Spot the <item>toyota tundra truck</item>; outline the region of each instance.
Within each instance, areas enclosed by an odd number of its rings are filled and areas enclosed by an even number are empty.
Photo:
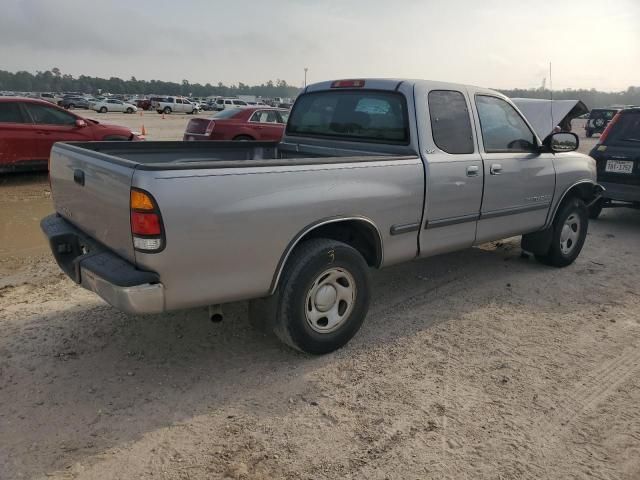
[[[60,268],[79,285],[94,292],[116,308],[133,315],[208,306],[213,315],[220,315],[220,304],[250,299],[250,319],[270,328],[283,342],[301,351],[319,355],[339,348],[353,337],[365,319],[371,298],[370,270],[522,234],[522,248],[543,263],[557,267],[569,266],[581,252],[588,231],[588,207],[600,198],[594,159],[574,151],[579,142],[575,133],[553,133],[541,141],[510,99],[492,90],[456,84],[417,80],[361,79],[322,82],[306,87],[294,104],[281,142],[133,142],[58,143],[53,147],[50,160],[51,189],[56,213],[44,219],[41,225]]]

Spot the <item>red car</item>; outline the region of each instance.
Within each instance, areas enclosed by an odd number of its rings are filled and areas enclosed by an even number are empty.
[[[199,118],[190,119],[183,138],[185,141],[202,140],[214,140],[277,141],[281,139],[289,114],[289,110],[269,107],[250,107],[244,108],[226,109],[207,119]]]
[[[54,142],[62,141],[140,140],[129,128],[113,125],[106,125],[90,119],[86,119],[43,100],[14,97],[0,97],[0,172],[35,169],[46,169],[51,148]]]

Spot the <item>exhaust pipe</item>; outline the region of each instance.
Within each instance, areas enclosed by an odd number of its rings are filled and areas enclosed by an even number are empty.
[[[209,319],[214,323],[218,323],[222,322],[224,317],[223,316],[222,308],[220,304],[215,304],[217,305],[212,305],[208,307],[208,311]]]

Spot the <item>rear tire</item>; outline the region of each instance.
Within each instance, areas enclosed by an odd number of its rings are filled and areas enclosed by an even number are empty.
[[[107,107],[104,107],[104,106],[100,108],[99,111],[101,113],[107,113],[108,109],[107,111]]]
[[[67,108],[71,110],[73,110],[75,107],[75,105],[73,104],[69,104]]]
[[[589,215],[588,210],[584,202],[580,198],[572,197],[563,204],[558,211],[552,225],[552,230],[551,244],[548,251],[545,255],[536,255],[536,259],[544,264],[559,267],[565,267],[573,263],[580,253],[583,247],[585,241],[588,228]]]
[[[327,239],[313,239],[304,242],[295,248],[284,269],[277,293],[268,300],[272,303],[271,327],[276,336],[283,342],[293,348],[311,354],[323,354],[331,352],[345,345],[359,330],[366,316],[370,300],[370,283],[368,266],[361,254],[351,246],[338,241]]]

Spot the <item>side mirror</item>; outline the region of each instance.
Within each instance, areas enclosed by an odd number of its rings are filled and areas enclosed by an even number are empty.
[[[543,144],[544,150],[549,152],[558,153],[575,151],[579,146],[579,138],[575,133],[569,132],[556,132],[549,135],[544,139]]]
[[[81,128],[83,128],[87,126],[87,124],[85,120],[81,119],[76,119],[75,123],[76,127]]]

